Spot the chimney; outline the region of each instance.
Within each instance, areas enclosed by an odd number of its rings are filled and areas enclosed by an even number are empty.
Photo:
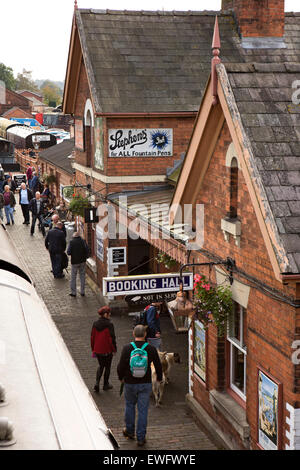
[[[284,32],[285,15],[284,10],[284,0],[222,0],[222,10],[232,10],[235,17],[240,35],[242,39],[242,46],[248,48],[258,47],[279,48],[286,47],[283,40]]]

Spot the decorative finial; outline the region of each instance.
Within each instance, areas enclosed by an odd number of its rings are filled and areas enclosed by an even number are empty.
[[[220,48],[221,47],[219,30],[218,19],[216,15],[214,30],[212,45],[212,53],[214,57],[212,58],[211,65],[211,73],[212,87],[213,105],[216,105],[218,103],[217,92],[217,76],[216,65],[220,63],[221,63],[221,59],[219,58]]]

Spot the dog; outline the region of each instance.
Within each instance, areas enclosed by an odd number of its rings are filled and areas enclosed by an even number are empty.
[[[155,369],[153,363],[151,364],[152,382],[152,391],[154,396],[155,402],[155,406],[160,406],[162,402],[163,392],[164,394],[164,388],[166,384],[170,383],[170,372],[171,368],[174,363],[180,363],[180,357],[178,353],[174,353],[162,352],[158,351],[159,356],[162,366],[163,377],[161,383],[157,382],[157,377]]]

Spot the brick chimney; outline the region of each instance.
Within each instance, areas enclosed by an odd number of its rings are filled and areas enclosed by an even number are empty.
[[[240,33],[242,38],[267,38],[282,38],[284,34],[284,23],[285,19],[284,10],[284,0],[222,0],[222,10],[233,10],[234,14],[236,18]]]

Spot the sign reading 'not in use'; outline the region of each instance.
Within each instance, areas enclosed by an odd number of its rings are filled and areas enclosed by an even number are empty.
[[[173,273],[171,274],[143,275],[139,276],[111,277],[103,278],[103,294],[116,296],[121,295],[143,294],[150,293],[171,292],[179,289],[181,281],[180,278],[179,273]],[[183,290],[193,290],[193,273],[183,273],[182,279],[183,283]]]

